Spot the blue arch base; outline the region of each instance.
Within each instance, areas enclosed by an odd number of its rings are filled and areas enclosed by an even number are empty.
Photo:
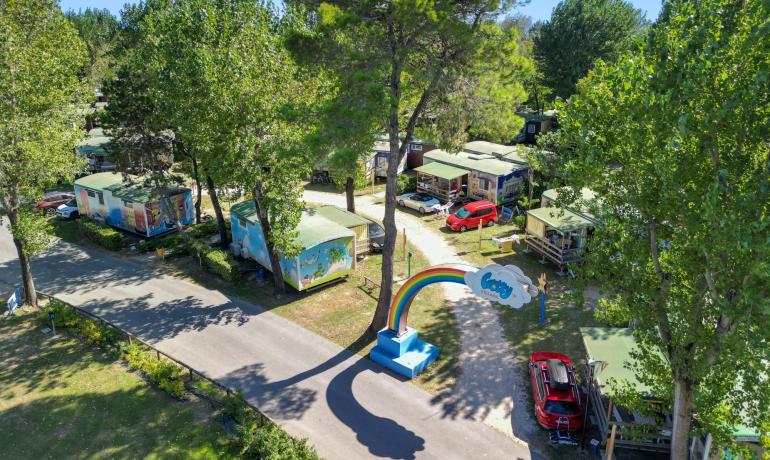
[[[420,339],[417,330],[407,327],[406,332],[399,336],[393,331],[386,327],[379,331],[377,337],[377,345],[370,352],[370,358],[374,361],[404,377],[412,379],[438,358],[439,354],[439,348]]]

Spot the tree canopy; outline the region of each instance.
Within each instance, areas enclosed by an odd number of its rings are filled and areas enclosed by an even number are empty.
[[[637,52],[624,54],[614,63],[600,62],[578,86],[578,95],[559,107],[560,140],[573,151],[564,172],[570,186],[590,186],[601,198],[594,210],[601,223],[590,243],[584,276],[602,281],[610,296],[604,303],[605,317],[635,322],[634,334],[643,347],[636,364],[638,376],[672,404],[674,419],[672,458],[686,458],[692,419],[697,421],[697,429],[712,433],[721,445],[732,445],[731,429],[741,422],[767,435],[770,403],[770,331],[770,157],[770,27],[767,3],[757,0],[744,1],[710,0],[697,2],[682,1],[667,3],[659,20]]]
[[[86,50],[74,27],[66,20],[54,0],[6,0],[0,3],[0,117],[0,203],[8,215],[21,266],[27,301],[36,305],[36,296],[28,259],[31,255],[45,248],[44,226],[38,224],[28,210],[23,209],[24,203],[33,201],[47,188],[61,181],[70,180],[84,166],[74,155],[74,148],[83,134],[81,130],[85,111],[79,100],[85,89],[79,77],[86,63]]]
[[[612,60],[631,47],[633,41],[645,27],[646,23],[640,11],[624,0],[563,0],[554,9],[550,20],[534,26],[533,34],[534,56],[544,84],[552,90],[552,96],[566,98],[575,92],[575,84],[588,73],[597,59]]]

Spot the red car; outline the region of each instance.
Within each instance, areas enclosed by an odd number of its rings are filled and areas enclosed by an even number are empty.
[[[58,207],[59,206],[66,203],[75,198],[74,193],[68,192],[51,192],[46,194],[35,204],[35,208],[50,216],[55,215]]]
[[[453,231],[458,231],[463,232],[469,229],[473,229],[478,228],[480,221],[482,226],[490,226],[498,222],[498,215],[496,205],[490,201],[484,200],[468,203],[447,217],[446,222],[447,228]]]
[[[583,416],[581,408],[580,394],[575,380],[573,363],[567,356],[552,352],[536,352],[531,355],[529,366],[536,417],[541,426],[547,429],[563,431],[574,431],[582,428]]]

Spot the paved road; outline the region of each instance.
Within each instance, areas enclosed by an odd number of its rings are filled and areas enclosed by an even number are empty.
[[[104,251],[60,243],[55,248],[33,260],[33,269],[39,288],[112,321],[162,350],[230,386],[243,389],[247,398],[295,435],[307,438],[322,456],[331,459],[374,458],[502,459],[533,458],[537,456],[494,429],[469,418],[450,416],[430,394],[383,371],[380,367],[293,323],[256,306],[182,280],[158,274],[146,265],[114,256]],[[10,236],[5,228],[0,228],[0,279],[8,284],[19,284],[18,266]]]

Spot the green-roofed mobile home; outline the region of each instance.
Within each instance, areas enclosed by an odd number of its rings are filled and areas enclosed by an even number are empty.
[[[79,155],[83,156],[87,161],[87,170],[92,173],[114,171],[116,168],[115,164],[110,161],[108,151],[112,138],[108,136],[104,133],[102,128],[97,127],[90,130],[84,140],[80,143],[76,149]]]
[[[330,205],[309,209],[305,212],[312,213],[316,213],[334,222],[355,232],[356,236],[355,245],[355,250],[356,256],[362,256],[369,252],[369,239],[368,234],[370,221],[356,214],[336,206]]]
[[[284,281],[299,291],[315,287],[347,276],[355,266],[355,246],[356,232],[329,219],[316,212],[303,211],[297,230],[298,234],[295,241],[302,248],[298,257],[288,257],[280,256],[280,263]],[[253,200],[237,203],[231,208],[232,250],[236,256],[253,259],[267,269],[272,269],[262,229]]]
[[[74,186],[79,214],[115,227],[149,237],[161,234],[176,228],[176,224],[168,221],[162,214],[158,196],[153,196],[150,189],[142,184],[141,180],[133,176],[127,176],[128,181],[123,181],[123,174],[104,172],[82,177],[76,180]],[[194,216],[191,190],[187,188],[178,188],[170,191],[171,201],[176,210],[179,221],[184,225],[192,223]]]

